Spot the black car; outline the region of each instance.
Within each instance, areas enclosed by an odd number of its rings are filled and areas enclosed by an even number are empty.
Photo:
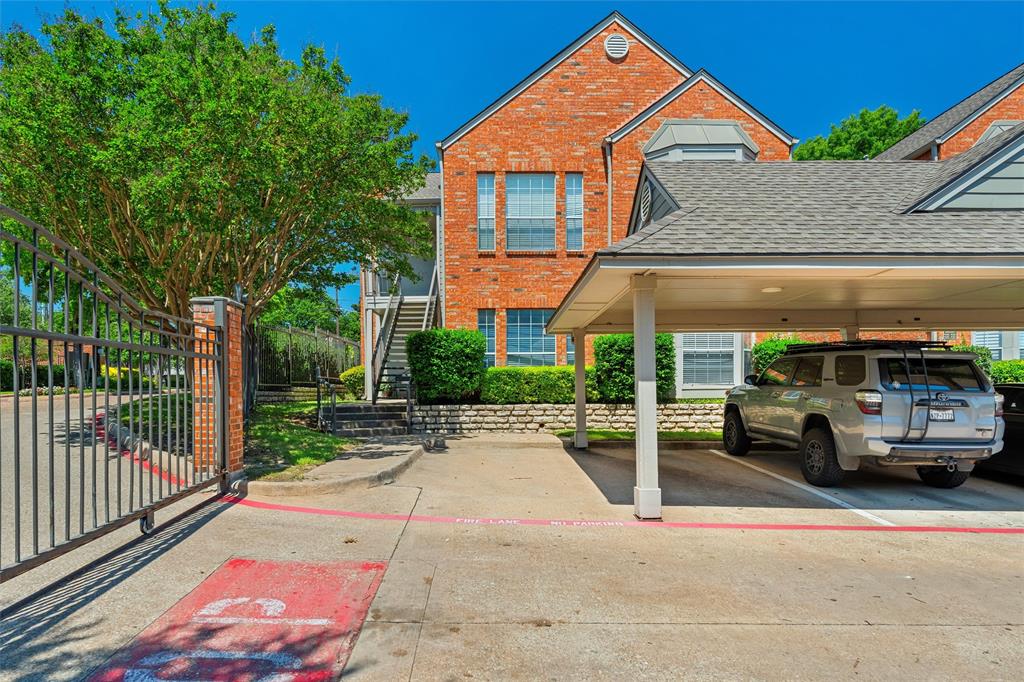
[[[1024,382],[1013,384],[999,384],[995,386],[995,390],[1004,396],[1004,416],[1005,424],[1004,447],[1001,452],[978,464],[978,467],[988,470],[1024,475]]]

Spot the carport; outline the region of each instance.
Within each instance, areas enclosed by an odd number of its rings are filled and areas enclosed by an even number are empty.
[[[863,332],[885,330],[1012,330],[1024,328],[1024,214],[1019,210],[946,210],[943,203],[928,205],[935,196],[957,201],[957,182],[976,188],[980,176],[966,177],[979,169],[997,172],[1007,164],[1004,146],[979,146],[972,160],[970,152],[944,163],[822,162],[785,163],[653,162],[644,167],[649,177],[672,201],[672,211],[644,225],[622,241],[596,253],[551,318],[548,333],[572,333],[577,348],[584,348],[586,334],[632,332],[635,336],[636,479],[633,510],[640,519],[660,519],[654,332],[840,330],[847,339]],[[586,447],[585,363],[576,363],[576,447]],[[1010,163],[1020,159],[1024,125],[1014,137],[999,136],[1014,147]],[[1010,189],[1024,196],[1024,175],[1017,175]]]

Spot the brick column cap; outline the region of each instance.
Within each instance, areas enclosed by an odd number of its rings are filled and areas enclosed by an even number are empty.
[[[200,296],[191,298],[190,302],[194,304],[200,304],[209,305],[221,301],[225,302],[226,304],[240,309],[243,308],[243,304],[229,297],[223,296]]]

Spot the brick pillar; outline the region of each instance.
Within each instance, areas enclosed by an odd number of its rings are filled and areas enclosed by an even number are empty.
[[[222,446],[226,452],[225,458],[229,481],[240,477],[243,465],[244,416],[242,306],[234,300],[223,297],[202,297],[192,299],[193,320],[197,323],[194,329],[197,353],[219,354],[219,361],[200,359],[193,363],[193,397],[195,413],[194,432],[194,463],[197,468],[215,464]],[[218,433],[217,409],[223,410],[224,433]],[[216,339],[219,331],[222,335],[223,347],[219,348],[212,341]]]

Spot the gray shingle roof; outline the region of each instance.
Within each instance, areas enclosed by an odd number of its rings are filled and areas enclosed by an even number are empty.
[[[980,143],[960,154],[938,164],[938,171],[928,178],[917,188],[901,201],[897,210],[905,211],[938,192],[972,168],[983,162],[1008,144],[1024,135],[1024,123],[1021,123]]]
[[[902,160],[914,155],[986,105],[1024,75],[1024,64],[1021,64],[999,78],[967,97],[891,147],[874,157],[879,160]]]
[[[440,202],[441,198],[441,175],[439,172],[427,173],[424,187],[417,190],[406,197],[405,201],[416,203],[427,203]]]
[[[929,212],[899,213],[900,201],[916,188],[924,187],[947,163],[848,161],[764,162],[699,161],[647,163],[647,167],[681,208],[598,253],[609,256],[858,255],[1024,255],[1024,211]]]

